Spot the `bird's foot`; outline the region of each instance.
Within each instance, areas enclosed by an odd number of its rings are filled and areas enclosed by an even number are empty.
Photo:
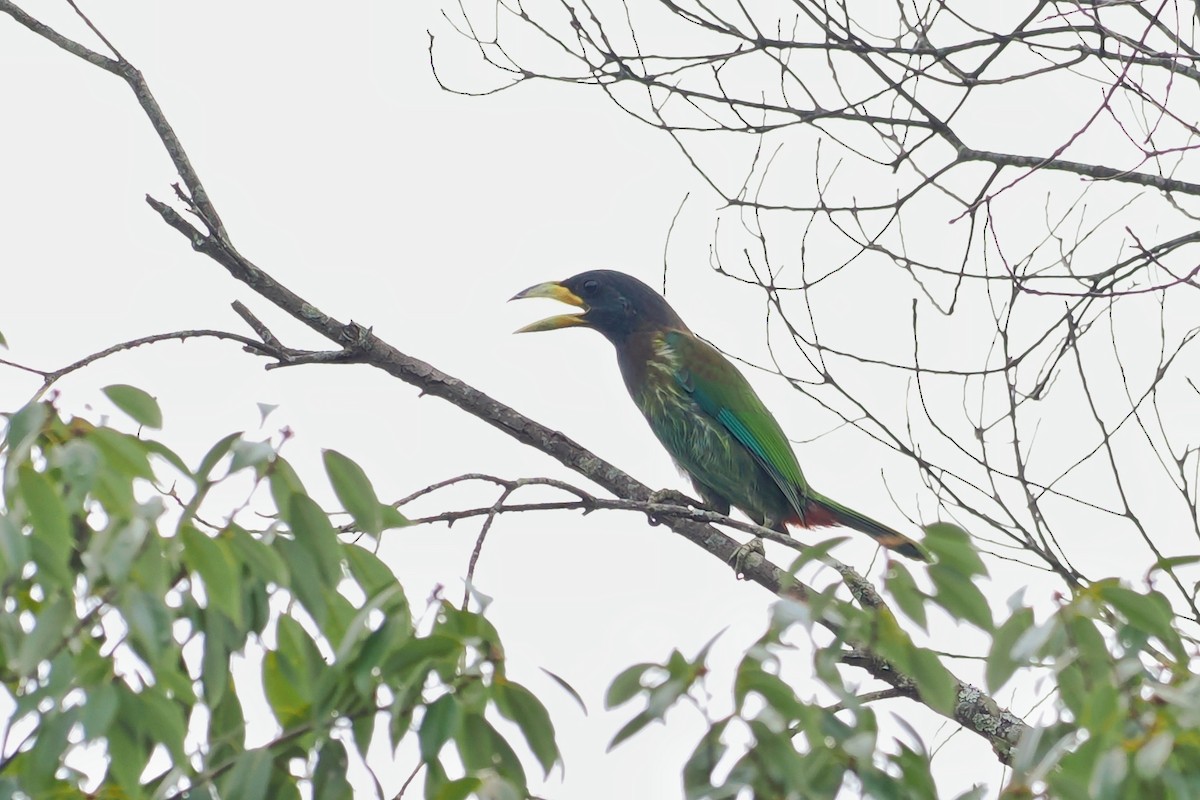
[[[662,489],[652,493],[648,499],[649,504],[678,506],[684,508],[701,506],[700,502],[675,489]],[[647,511],[647,516],[651,525],[657,525],[662,524],[662,520]]]
[[[732,565],[738,579],[745,579],[745,573],[744,568],[752,555],[756,555],[761,559],[765,558],[765,546],[762,538],[756,537],[735,550],[729,561]]]
[[[662,489],[652,493],[649,498],[650,504],[658,504],[675,505],[685,507],[704,507],[700,502],[677,490],[671,489]]]

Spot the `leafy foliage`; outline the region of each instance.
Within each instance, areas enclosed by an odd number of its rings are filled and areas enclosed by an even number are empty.
[[[0,678],[16,710],[9,729],[22,737],[0,767],[0,789],[35,797],[84,791],[123,797],[297,797],[306,783],[317,798],[350,797],[347,768],[379,740],[392,749],[411,740],[424,769],[423,792],[430,798],[527,797],[527,766],[503,731],[514,731],[546,775],[561,761],[553,724],[539,698],[507,677],[501,637],[484,616],[437,601],[430,623],[417,623],[401,586],[383,561],[342,534],[272,445],[232,433],[215,444],[194,470],[162,443],[62,416],[48,403],[21,409],[8,419],[3,455],[4,514],[0,516],[0,564],[4,609],[0,617]],[[990,641],[983,675],[991,693],[1016,680],[1042,679],[1049,695],[1041,717],[1020,742],[996,745],[1011,769],[1005,798],[1194,798],[1200,791],[1200,680],[1190,670],[1191,652],[1165,596],[1106,579],[1081,589],[1042,621],[1018,602],[999,622],[981,587],[988,573],[966,534],[950,524],[929,528],[924,542],[936,559],[924,576],[893,563],[885,582],[895,608],[923,630],[936,614],[973,626]],[[912,729],[900,740],[884,738],[877,709],[840,664],[853,663],[863,644],[912,681],[892,695],[916,697],[950,717],[963,712],[977,691],[953,679],[937,653],[915,642],[888,605],[851,600],[839,582],[805,602],[779,599],[765,634],[742,656],[729,691],[733,712],[712,717],[681,772],[688,800],[745,796],[834,798],[847,791],[871,798],[937,797],[930,751]],[[707,682],[710,642],[692,658],[674,650],[664,662],[633,665],[614,678],[605,699],[609,708],[638,705],[609,747],[625,746],[685,700],[705,710],[713,696]],[[362,469],[345,456],[328,450],[324,462],[331,486],[361,535],[377,534],[408,521],[379,499]],[[834,619],[838,637],[812,651],[816,685],[802,692],[782,670],[790,632]],[[131,387],[110,387],[109,396],[144,429],[162,424],[154,399]],[[80,772],[75,756],[95,746],[108,756],[102,774]],[[252,503],[268,503],[266,528],[253,531],[238,519]],[[257,686],[231,679],[234,662],[260,664]],[[213,495],[246,491],[242,504],[221,506]],[[254,710],[258,688],[270,709],[269,720]],[[799,558],[796,569],[826,553]],[[960,800],[984,796],[979,786]]]
[[[1038,624],[1031,609],[1018,605],[998,627],[975,581],[988,573],[962,530],[940,524],[924,540],[940,560],[929,569],[933,591],[924,590],[902,565],[891,565],[887,584],[897,607],[920,624],[937,611],[989,633],[992,646],[986,662],[987,688],[995,693],[1017,675],[1027,681],[1042,678],[1048,700],[1041,718],[1015,746],[996,750],[1012,768],[1003,798],[1122,798],[1142,796],[1182,800],[1200,795],[1200,679],[1190,671],[1190,658],[1168,602],[1156,591],[1138,592],[1113,580],[1098,582],[1061,603],[1055,614]],[[869,610],[839,595],[836,584],[803,607],[791,599],[778,600],[769,629],[741,660],[732,686],[733,714],[708,715],[715,693],[705,682],[708,646],[690,660],[675,650],[664,663],[637,663],[612,680],[606,701],[613,708],[641,699],[645,704],[613,738],[617,747],[686,699],[704,711],[709,724],[682,771],[687,800],[769,797],[835,798],[847,795],[884,799],[937,797],[931,753],[912,728],[902,740],[885,741],[876,709],[863,700],[863,691],[836,667],[855,659],[855,642],[868,641],[895,668],[914,678],[911,694],[951,716],[980,693],[954,680],[935,652],[914,644],[885,605]],[[842,637],[813,651],[813,669],[819,681],[804,695],[784,677],[782,656],[793,649],[788,633],[819,615],[841,621]],[[984,797],[987,787],[980,785],[960,795],[958,800]]]
[[[304,782],[318,798],[351,797],[346,768],[379,739],[395,749],[407,736],[418,741],[429,797],[460,797],[486,786],[493,796],[526,797],[526,768],[491,719],[513,722],[544,772],[561,760],[549,716],[534,694],[506,677],[500,636],[483,616],[438,602],[431,624],[419,625],[393,572],[368,550],[344,538],[273,446],[234,433],[217,442],[194,470],[163,444],[79,419],[65,419],[48,403],[26,406],[8,419],[2,466],[4,507],[0,520],[0,571],[4,607],[0,619],[0,679],[16,710],[7,730],[19,737],[0,767],[0,794],[36,797],[94,795],[128,797],[295,798]],[[331,452],[325,458],[331,484],[362,532],[376,534],[407,521],[381,504],[362,470],[347,457]],[[109,398],[144,428],[161,427],[162,415],[152,397],[131,386],[108,387]],[[101,775],[87,775],[70,766],[85,749],[97,747],[107,754]],[[253,531],[238,522],[239,511],[269,501],[267,528]],[[219,488],[224,496],[250,485],[244,503],[224,506],[210,499]],[[256,656],[261,663],[260,687],[245,679]],[[268,719],[252,706],[259,687],[270,708]]]
[[[1200,677],[1193,673],[1169,603],[1158,591],[1137,592],[1112,579],[1091,585],[1063,604],[1055,614],[1039,625],[1030,625],[1014,643],[996,638],[988,663],[1000,658],[1049,671],[1057,690],[1051,720],[1027,737],[1016,751],[1008,797],[1023,797],[1034,791],[1060,798],[1122,798],[1131,797],[1188,798],[1200,795]],[[1023,609],[1012,616],[1029,619]]]

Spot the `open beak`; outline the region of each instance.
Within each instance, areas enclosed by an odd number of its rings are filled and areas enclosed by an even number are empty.
[[[550,317],[520,328],[514,333],[545,331],[574,326],[588,326],[589,324],[584,317],[588,309],[584,301],[564,286],[556,282],[546,282],[528,288],[515,295],[511,300],[530,298],[550,298],[583,309],[583,314],[565,314]]]

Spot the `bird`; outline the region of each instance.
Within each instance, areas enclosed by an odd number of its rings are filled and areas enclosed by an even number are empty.
[[[589,270],[561,281],[542,282],[518,293],[511,299],[550,298],[581,309],[581,313],[559,314],[522,327],[516,333],[539,332],[575,327],[591,328],[604,336],[615,347],[618,365],[630,395],[658,439],[710,510],[727,516],[733,506],[759,525],[787,535],[789,525],[811,528],[843,526],[868,535],[886,549],[917,561],[929,560],[921,545],[898,531],[815,491],[806,479],[785,432],[741,372],[715,348],[696,336],[661,295],[633,276],[614,270]]]

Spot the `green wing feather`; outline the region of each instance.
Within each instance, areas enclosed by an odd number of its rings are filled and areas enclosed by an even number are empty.
[[[718,420],[752,455],[780,488],[798,514],[802,514],[810,490],[783,430],[739,370],[715,349],[686,332],[670,330],[665,337],[667,345],[680,360],[675,379],[706,413]]]
[[[777,486],[802,522],[808,518],[818,525],[839,524],[867,534],[885,547],[908,557],[924,561],[927,557],[915,541],[887,526],[812,491],[805,480],[790,444],[778,423],[737,368],[712,347],[684,331],[669,331],[663,339],[673,356],[676,382],[705,414],[713,418],[740,443]],[[748,498],[744,496],[735,504],[746,510],[745,502]]]

